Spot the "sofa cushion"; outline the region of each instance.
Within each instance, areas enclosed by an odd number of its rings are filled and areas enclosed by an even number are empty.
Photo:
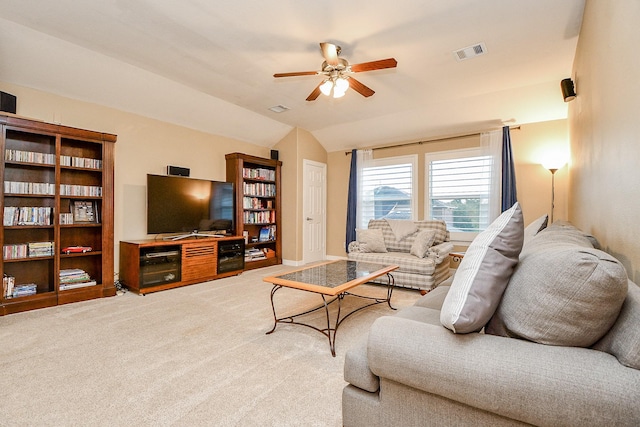
[[[373,374],[369,367],[367,356],[368,333],[358,339],[349,349],[346,353],[344,365],[344,379],[349,383],[363,390],[373,393],[377,392],[380,386],[379,377]]]
[[[378,229],[382,231],[386,247],[388,251],[409,252],[417,234],[413,233],[399,240],[398,241],[386,219],[371,219],[368,224],[368,229]],[[423,220],[421,221],[414,221],[418,232],[424,230],[436,230],[434,245],[449,241],[449,233],[446,227],[446,222],[439,220]]]
[[[387,252],[383,236],[382,230],[376,229],[357,229],[356,232],[357,240],[359,244],[360,251],[365,252],[382,253]]]
[[[424,258],[426,255],[429,249],[433,244],[435,238],[436,230],[423,230],[418,232],[412,245],[410,250],[410,254],[415,256],[419,258]]]
[[[627,292],[627,276],[624,267],[613,257],[599,250],[570,243],[541,244],[538,240],[545,239],[545,230],[530,243],[538,243],[538,249],[522,257],[512,277],[495,314],[487,326],[486,333],[522,338],[543,344],[584,347],[591,346],[611,328],[619,313]],[[546,233],[546,238],[555,240],[556,236]]]
[[[604,337],[595,344],[593,348],[597,350],[604,351],[615,356],[621,364],[636,369],[640,369],[640,328],[637,326],[640,325],[640,287],[629,281],[628,284],[628,293],[619,315],[613,327],[606,333]]]
[[[442,284],[417,300],[414,305],[420,307],[428,308],[437,310],[441,310],[444,300],[450,288],[451,287],[443,284],[447,282],[443,282]]]
[[[450,289],[444,301],[441,313],[441,321],[444,326],[456,333],[467,333],[481,330],[486,324],[494,313],[515,266],[522,247],[524,230],[522,212],[518,202],[504,212],[486,229],[473,240],[459,266]]]
[[[430,276],[434,274],[436,266],[434,260],[430,258],[418,258],[408,253],[402,252],[370,253],[354,252],[349,254],[349,260],[368,262],[382,264],[398,264],[400,268],[391,273],[402,272]]]
[[[530,253],[549,250],[557,246],[558,244],[573,245],[586,248],[593,248],[592,241],[588,238],[586,234],[571,224],[565,221],[557,221],[538,233],[525,244],[520,255],[520,260],[522,260]]]

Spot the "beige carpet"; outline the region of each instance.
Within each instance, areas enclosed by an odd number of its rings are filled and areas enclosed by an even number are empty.
[[[290,270],[283,265],[243,273],[239,276],[141,296],[130,293],[115,297],[72,304],[0,317],[0,426],[72,426],[341,426],[341,392],[345,384],[342,373],[345,353],[351,343],[367,331],[368,326],[379,316],[393,313],[385,304],[361,311],[342,324],[337,335],[335,358],[331,356],[327,338],[315,331],[301,326],[280,324],[272,335],[264,335],[274,324],[269,298],[271,285],[262,281],[262,277]],[[281,288],[276,294],[277,314],[293,311],[322,302],[318,295]],[[411,305],[420,295],[417,291],[395,289],[393,299],[394,307]],[[385,287],[364,285],[361,292],[384,296]],[[351,306],[347,298],[342,308]]]

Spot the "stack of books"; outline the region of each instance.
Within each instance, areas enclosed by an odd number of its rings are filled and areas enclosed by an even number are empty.
[[[28,257],[35,257],[52,256],[54,251],[54,244],[50,240],[46,242],[31,242],[27,244],[28,248]]]
[[[14,285],[11,297],[18,297],[32,295],[36,294],[37,290],[37,285],[32,283],[28,283],[30,284],[26,284]]]
[[[81,269],[62,269],[59,274],[60,280],[60,284],[59,289],[64,290],[97,285],[96,281],[91,279],[88,273]]]
[[[253,248],[245,250],[245,262],[249,262],[259,260],[266,259],[266,257],[264,253],[261,249],[256,248]]]

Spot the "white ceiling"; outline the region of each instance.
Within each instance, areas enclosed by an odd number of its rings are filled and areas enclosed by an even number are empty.
[[[501,126],[566,118],[567,106],[562,99],[559,82],[570,76],[585,0],[411,0],[352,2],[341,0],[247,0],[225,1],[197,0],[124,0],[76,1],[0,0],[0,80],[115,108],[268,147],[274,144],[296,126],[310,131],[328,151],[332,151],[466,133]],[[397,68],[357,74],[357,79],[377,92],[368,99],[351,90],[340,100],[321,96],[313,103],[304,100],[322,78],[318,76],[273,79],[274,72],[317,71],[323,60],[318,42],[328,41],[342,46],[342,56],[352,64],[393,57],[399,62]],[[485,55],[458,62],[452,51],[482,42],[488,50]],[[267,108],[283,104],[291,110],[277,114]]]

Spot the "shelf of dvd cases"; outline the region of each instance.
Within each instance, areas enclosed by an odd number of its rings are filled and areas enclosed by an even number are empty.
[[[115,135],[29,120],[0,112],[0,151],[5,153],[0,171],[3,181],[1,202],[2,228],[0,235],[3,251],[2,263],[3,289],[0,295],[0,315],[84,300],[115,295],[113,249],[113,168]],[[67,271],[83,272],[68,279]],[[83,249],[78,253],[69,252],[78,247]]]

